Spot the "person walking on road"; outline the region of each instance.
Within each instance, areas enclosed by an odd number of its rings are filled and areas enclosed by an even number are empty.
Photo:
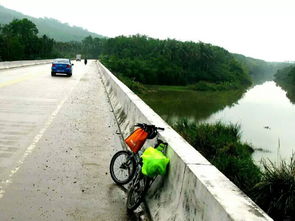
[[[84,59],[84,64],[87,65],[87,58]]]

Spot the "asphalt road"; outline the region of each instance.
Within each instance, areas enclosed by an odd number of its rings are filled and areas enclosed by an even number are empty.
[[[126,193],[112,182],[109,173],[109,165],[110,159],[115,152],[121,148],[116,125],[95,62],[91,60],[86,66],[81,62],[75,63],[72,77],[59,76],[51,78],[50,71],[50,65],[42,65],[4,70],[0,70],[0,220],[77,220],[81,221],[96,220],[130,220],[125,209]]]

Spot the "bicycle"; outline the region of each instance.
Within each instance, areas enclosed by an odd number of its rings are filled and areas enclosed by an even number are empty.
[[[152,183],[153,183],[157,176],[151,177],[144,175],[141,168],[142,166],[142,161],[140,161],[139,167],[138,165],[135,175],[134,179],[133,179],[128,192],[126,206],[127,204],[127,211],[130,212],[136,209],[140,204],[143,201],[144,197]],[[162,151],[166,150],[168,144],[159,139],[158,139],[156,144],[154,148],[158,148],[161,145],[163,145],[162,149],[164,149]]]
[[[146,133],[142,140],[136,144],[138,144],[138,145],[134,147],[130,144],[128,139],[135,133],[139,131],[138,129],[136,130],[129,136],[125,139],[125,144],[127,144],[131,150],[132,151],[126,150],[122,150],[115,153],[111,160],[110,165],[110,172],[111,176],[115,183],[122,185],[129,183],[131,181],[135,174],[137,166],[140,164],[140,158],[138,153],[144,144],[146,140],[147,139],[151,139],[155,138],[158,133],[158,130],[164,130],[164,128],[158,127],[154,125],[150,125],[143,123],[139,123],[134,126],[139,128],[143,130],[141,131]]]

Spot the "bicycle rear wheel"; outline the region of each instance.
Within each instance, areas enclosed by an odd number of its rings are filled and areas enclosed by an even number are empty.
[[[112,158],[110,164],[110,172],[111,176],[115,183],[122,185],[127,184],[133,177],[135,172],[136,166],[136,162],[131,152],[122,150],[123,151],[118,151]]]
[[[143,200],[146,192],[147,192],[148,188],[148,178],[142,174],[141,175],[141,170],[140,173],[135,179],[129,190],[127,197],[127,211],[129,212],[135,210],[140,204]]]

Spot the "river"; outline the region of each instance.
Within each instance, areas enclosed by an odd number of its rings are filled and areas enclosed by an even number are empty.
[[[267,81],[259,85],[256,85],[245,91],[209,92],[179,91],[170,91],[166,90],[154,92],[142,98],[164,119],[169,122],[174,122],[182,118],[186,118],[190,121],[197,122],[211,122],[221,121],[225,123],[232,123],[241,125],[241,137],[243,141],[252,145],[256,150],[253,155],[253,159],[258,163],[263,159],[268,159],[274,162],[285,160],[289,161],[292,154],[295,150],[295,107],[286,96],[286,92],[273,81]]]

